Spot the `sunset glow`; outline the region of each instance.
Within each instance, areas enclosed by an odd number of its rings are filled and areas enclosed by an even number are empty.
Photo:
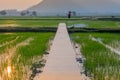
[[[11,66],[9,66],[8,65],[7,70],[8,75],[9,77],[12,71]]]
[[[7,9],[12,9],[23,10],[28,8],[41,2],[43,0],[0,0],[0,10]]]

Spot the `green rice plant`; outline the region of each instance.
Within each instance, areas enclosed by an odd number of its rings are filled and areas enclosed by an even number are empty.
[[[66,19],[68,18],[33,18],[35,17],[31,18],[33,17],[29,18],[29,17],[27,18],[13,19],[4,19],[0,20],[0,25],[3,25],[10,26],[14,25],[15,28],[15,26],[18,27],[57,27],[59,23],[63,23],[63,22],[65,23],[69,26],[71,26],[75,24],[84,24],[87,26],[85,27],[94,28],[120,28],[120,22],[118,21],[108,21],[94,20],[81,20],[78,18]]]
[[[97,33],[99,34],[95,33],[75,33],[77,34],[73,34],[74,38],[76,42],[80,43],[81,47],[81,49],[83,56],[87,59],[84,62],[85,70],[87,71],[85,71],[88,76],[92,77],[93,80],[120,80],[120,68],[119,70],[120,64],[120,60],[119,58],[120,56],[116,54],[113,52],[112,52],[107,48],[101,44],[95,41],[91,40],[89,36],[91,35],[99,38],[104,37],[105,37],[103,41],[107,39],[106,37],[107,37],[111,40],[110,41],[114,40],[114,37],[117,37],[112,35],[116,35],[114,34],[110,34],[109,32],[109,35],[104,33],[105,34],[100,33],[102,34]],[[119,36],[117,34],[118,38]],[[111,39],[110,37],[111,35]]]
[[[0,54],[4,53],[4,52],[6,48],[6,46],[10,45],[16,41],[17,40],[17,36],[15,35],[4,34],[0,34]]]
[[[29,36],[33,37],[33,41],[31,41],[31,43],[29,45],[20,47],[18,51],[19,51],[20,54],[21,52],[21,56],[25,57],[26,61],[28,58],[32,58],[35,54],[37,57],[38,55],[42,55],[46,49],[48,40],[49,40],[51,35],[53,34],[51,33],[40,33],[42,34],[38,33],[32,33],[32,36],[31,33],[28,33]],[[32,51],[31,52],[31,50],[32,50]]]
[[[8,58],[5,57],[2,62],[1,60],[0,63],[0,79],[1,77],[5,80],[25,80],[29,79],[29,78],[31,74],[31,73],[30,69],[32,65],[36,60],[38,61],[42,59],[42,56],[47,48],[47,44],[51,36],[53,36],[53,33],[16,33],[13,35],[19,36],[19,40],[18,38],[15,42],[10,44],[11,46],[4,51],[6,52],[2,55],[7,54]],[[11,71],[10,75],[8,75],[9,68]],[[4,60],[5,59],[7,60]],[[6,71],[3,71],[4,70]]]

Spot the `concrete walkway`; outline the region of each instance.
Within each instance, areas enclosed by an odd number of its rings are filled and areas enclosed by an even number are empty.
[[[81,80],[81,77],[79,68],[77,64],[76,59],[75,52],[71,43],[68,32],[67,31],[66,24],[62,23],[60,23],[55,37],[51,48],[50,53],[47,60],[45,67],[44,66],[43,72],[40,76],[40,79],[38,80]]]

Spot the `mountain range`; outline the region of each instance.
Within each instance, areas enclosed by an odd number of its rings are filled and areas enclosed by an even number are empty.
[[[107,12],[105,13],[110,12],[120,12],[120,3],[115,2],[111,0],[43,0],[42,2],[34,6],[29,8],[28,10],[32,11],[36,11],[44,14],[51,14],[49,13],[54,14],[62,14],[62,13],[64,14],[68,12],[69,11],[74,11],[78,13],[83,12],[99,12],[103,13]]]

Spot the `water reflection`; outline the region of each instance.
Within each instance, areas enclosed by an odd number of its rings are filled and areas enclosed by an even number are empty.
[[[70,28],[74,28],[72,27],[77,28],[82,28],[87,27],[87,25],[82,23],[80,24],[75,24],[68,27]]]
[[[9,67],[8,65],[7,70],[8,77],[10,77],[12,70],[10,65]]]

